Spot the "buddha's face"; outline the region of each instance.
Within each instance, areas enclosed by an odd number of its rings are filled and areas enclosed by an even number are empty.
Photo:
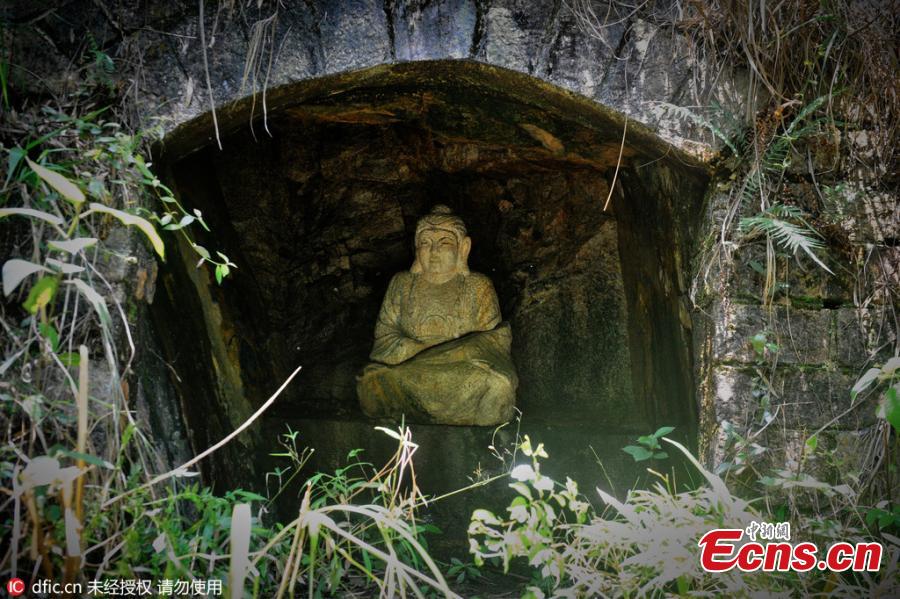
[[[416,245],[416,258],[426,276],[435,279],[448,278],[458,271],[460,246],[456,236],[453,232],[442,229],[433,228],[424,230],[418,235]]]

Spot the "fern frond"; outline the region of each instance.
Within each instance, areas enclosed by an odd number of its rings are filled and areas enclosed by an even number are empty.
[[[739,224],[739,230],[746,235],[764,234],[776,243],[794,253],[798,250],[804,251],[813,261],[830,274],[834,274],[814,252],[823,248],[825,243],[818,239],[819,235],[802,217],[802,212],[795,207],[776,205],[752,217],[742,218]],[[799,220],[798,224],[787,219]]]
[[[708,129],[728,147],[736,157],[740,155],[737,145],[733,141],[731,136],[727,134],[720,128],[705,118],[697,114],[686,108],[665,102],[659,102],[657,103],[678,116],[678,117],[689,120],[696,124]]]
[[[792,119],[791,123],[787,128],[784,133],[785,136],[790,136],[797,125],[804,121],[804,119],[823,105],[831,97],[833,97],[833,94],[826,94],[816,98],[808,104]]]

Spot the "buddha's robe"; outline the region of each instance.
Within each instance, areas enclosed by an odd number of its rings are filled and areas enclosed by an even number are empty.
[[[510,354],[511,334],[508,324],[502,323],[497,297],[489,278],[479,274],[459,275],[442,284],[429,283],[420,275],[402,271],[393,277],[383,302],[375,330],[375,342],[370,357],[374,362],[368,365],[358,379],[357,389],[362,409],[369,416],[406,417],[407,421],[465,425],[491,425],[508,421],[512,416],[517,378]]]

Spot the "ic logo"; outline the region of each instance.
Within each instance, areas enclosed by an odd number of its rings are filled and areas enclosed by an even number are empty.
[[[7,581],[6,589],[10,596],[15,597],[19,596],[23,594],[25,590],[25,584],[23,580],[19,578],[13,578]]]

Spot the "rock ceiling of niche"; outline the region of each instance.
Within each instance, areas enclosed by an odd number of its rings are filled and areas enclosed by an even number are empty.
[[[624,166],[636,153],[630,146],[620,147],[620,142],[605,141],[594,131],[559,121],[557,117],[538,108],[521,105],[503,97],[489,97],[462,93],[455,89],[436,89],[427,91],[392,90],[389,96],[381,91],[364,100],[372,90],[357,90],[353,93],[327,97],[326,101],[299,105],[286,109],[287,116],[302,123],[310,121],[376,126],[406,125],[420,129],[434,141],[443,144],[476,144],[489,150],[510,149],[509,159],[544,164],[565,163],[604,171],[616,165],[621,151]]]
[[[621,148],[623,164],[648,162],[662,158],[679,161],[683,166],[706,169],[703,164],[663,142],[647,127],[629,120],[625,146],[621,145],[625,116],[576,94],[516,72],[470,61],[428,61],[385,65],[287,84],[267,90],[265,100],[270,123],[283,118],[301,124],[312,121],[374,126],[415,126],[433,136],[438,143],[470,143],[492,148],[510,148],[517,160],[552,165],[555,161],[604,171],[617,164]],[[160,147],[166,160],[172,160],[214,142],[212,115],[208,113],[178,126]],[[261,98],[257,94],[218,108],[218,120],[225,144],[229,133],[247,126],[251,118],[262,120]]]

